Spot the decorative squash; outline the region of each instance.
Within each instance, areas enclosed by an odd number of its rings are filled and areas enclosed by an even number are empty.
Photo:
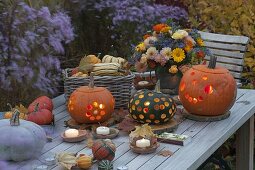
[[[231,108],[234,103],[236,96],[237,91],[236,82],[233,77],[228,70],[222,67],[216,67],[216,57],[212,56],[209,63],[208,67],[204,65],[197,65],[186,71],[181,80],[179,88],[179,94],[180,100],[187,111],[192,114],[208,116],[214,116],[221,115],[227,112]]]
[[[102,139],[94,141],[92,148],[92,152],[95,159],[100,160],[108,160],[112,161],[114,159],[115,155],[116,147],[114,143],[109,139],[105,139],[103,140]]]
[[[105,55],[102,60],[102,63],[117,63],[122,65],[127,62],[124,58],[111,56],[109,55]]]
[[[98,165],[98,170],[113,170],[113,163],[111,161],[107,160],[103,160],[99,162]]]
[[[54,119],[53,116],[52,112],[46,109],[40,109],[39,111],[39,103],[37,103],[35,107],[33,112],[28,113],[27,118],[28,121],[31,121],[39,125],[46,125],[52,123],[53,119]]]
[[[117,63],[97,63],[99,64],[94,64],[92,70],[93,73],[98,76],[118,76],[123,75],[123,73],[119,71],[121,71],[121,65]]]
[[[0,120],[0,132],[1,136],[0,145],[0,160],[13,161],[22,161],[27,160],[32,158],[33,159],[41,154],[42,149],[46,143],[46,135],[44,130],[39,126],[32,122],[31,122],[24,120],[19,120],[19,111],[15,110],[11,119],[11,120],[4,119]]]
[[[46,109],[52,112],[53,108],[53,103],[51,99],[49,97],[45,96],[40,96],[42,97],[39,97],[32,102],[29,106],[28,108],[28,112],[32,112],[34,111],[37,104],[38,102],[39,104],[39,110],[44,109]]]
[[[103,122],[110,118],[112,113],[114,110],[115,101],[110,91],[105,88],[101,87],[94,87],[94,82],[92,74],[91,74],[89,86],[84,86],[80,87],[73,92],[70,97],[68,103],[68,110],[70,114],[70,115],[76,122],[81,123],[92,123]]]
[[[77,166],[80,168],[85,169],[89,169],[92,165],[92,157],[91,157],[87,155],[82,155],[84,156],[80,156],[77,160]]]
[[[176,111],[176,106],[172,98],[165,94],[158,92],[152,91],[145,89],[136,92],[129,102],[129,111],[132,118],[137,121],[141,123],[157,124],[161,124],[169,121],[174,115]]]

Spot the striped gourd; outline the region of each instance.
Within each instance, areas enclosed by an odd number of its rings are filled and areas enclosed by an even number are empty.
[[[111,161],[107,160],[103,160],[99,162],[98,166],[98,170],[113,170],[113,165]]]
[[[93,155],[95,159],[100,160],[110,160],[110,161],[114,159],[115,155],[116,147],[113,142],[109,139],[103,139],[105,140],[100,139],[98,140],[97,140],[93,143],[92,150]]]
[[[95,75],[123,75],[121,74],[123,73],[119,72],[120,68],[120,64],[116,63],[97,63],[99,64],[94,64],[93,66],[92,73],[93,71]]]
[[[126,62],[127,62],[124,58],[118,57],[114,57],[109,55],[105,55],[102,60],[102,63],[118,63],[122,65],[123,64]]]

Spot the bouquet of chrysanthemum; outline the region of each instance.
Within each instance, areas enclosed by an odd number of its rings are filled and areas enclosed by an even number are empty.
[[[163,72],[161,71],[172,73],[172,74],[181,73],[187,68],[187,65],[199,64],[203,62],[205,55],[209,55],[209,50],[205,47],[200,35],[197,30],[193,29],[186,30],[182,29],[177,25],[173,22],[170,21],[168,24],[158,24],[153,26],[153,30],[148,32],[149,33],[143,36],[144,40],[137,45],[134,50],[135,51],[131,61],[134,63],[138,72],[143,72],[147,70],[156,70],[156,72]]]

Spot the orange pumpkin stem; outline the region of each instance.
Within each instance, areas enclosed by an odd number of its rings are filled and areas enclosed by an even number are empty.
[[[208,66],[208,68],[213,69],[215,69],[216,65],[217,57],[213,56],[210,56],[210,60]]]
[[[93,78],[94,74],[92,73],[90,73],[90,82],[88,86],[90,88],[94,88],[94,76]]]
[[[19,126],[20,124],[19,117],[20,113],[19,110],[15,109],[13,114],[10,120],[10,125],[13,126]]]

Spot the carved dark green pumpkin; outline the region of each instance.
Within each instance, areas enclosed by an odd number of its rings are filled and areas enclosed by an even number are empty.
[[[113,163],[111,161],[107,160],[103,160],[99,162],[98,165],[98,170],[113,170]]]
[[[134,94],[133,98],[130,99],[129,106],[129,112],[133,119],[141,123],[157,124],[161,124],[169,121],[174,115],[176,111],[176,106],[172,98],[165,94],[158,92],[157,92],[144,89],[138,91]]]

